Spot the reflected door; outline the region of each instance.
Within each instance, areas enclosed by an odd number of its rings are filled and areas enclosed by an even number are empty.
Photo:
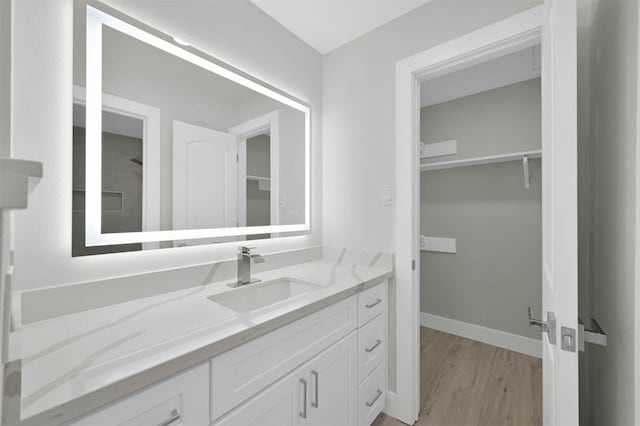
[[[179,121],[173,121],[173,230],[238,227],[237,174],[237,164],[238,146],[236,137],[227,133]]]

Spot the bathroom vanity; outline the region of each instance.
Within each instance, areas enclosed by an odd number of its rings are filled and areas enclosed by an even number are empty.
[[[256,274],[260,282],[236,288],[228,280],[171,293],[36,322],[23,327],[20,333],[23,354],[21,407],[23,424],[125,425],[238,425],[259,424],[288,425],[369,425],[384,408],[387,390],[388,326],[388,281],[391,276],[391,256],[357,254],[343,250],[318,260]]]
[[[148,387],[72,424],[79,425],[144,424],[141,419],[148,419],[148,424],[183,424],[245,425],[254,424],[269,425],[369,425],[384,407],[386,388],[386,361],[387,323],[386,314],[387,288],[384,282],[235,348],[163,381]]]

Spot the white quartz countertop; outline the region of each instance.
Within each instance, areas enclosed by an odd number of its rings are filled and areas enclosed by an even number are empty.
[[[263,281],[287,277],[319,285],[316,289],[252,312],[240,314],[208,298],[218,293],[243,290],[230,288],[227,281],[214,283],[55,318],[26,325],[14,337],[19,339],[22,360],[21,373],[21,424],[56,424],[100,406],[170,375],[208,359],[220,353],[354,294],[392,275],[390,255],[373,255],[365,262],[345,259],[344,252],[338,258],[319,260],[253,275]]]

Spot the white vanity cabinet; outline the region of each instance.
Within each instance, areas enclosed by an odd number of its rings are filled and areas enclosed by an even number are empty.
[[[385,281],[349,298],[230,351],[212,360],[211,376],[212,382],[212,419],[215,426],[264,425],[369,426],[385,406],[387,383],[387,343],[388,339],[387,310],[388,303],[387,286]],[[290,370],[293,365],[300,365],[293,372],[276,377],[275,371]],[[305,359],[309,359],[301,364],[292,361]],[[310,353],[318,354],[310,359]],[[247,400],[246,394],[254,395]]]
[[[329,425],[355,426],[357,422],[357,384],[356,377],[357,359],[357,346],[356,336],[352,333],[254,397],[213,424],[217,426],[258,425],[281,426],[308,425],[324,426]]]
[[[162,425],[167,426],[241,426],[245,425],[276,426],[306,425],[311,426],[368,426],[385,407],[387,387],[387,342],[388,338],[387,311],[387,284],[386,281],[251,340],[213,358],[207,363],[192,368],[120,400],[71,424],[75,426],[125,425],[130,426]]]

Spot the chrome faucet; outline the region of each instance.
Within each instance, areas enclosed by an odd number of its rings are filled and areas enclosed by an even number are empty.
[[[262,255],[258,254],[251,254],[251,250],[256,247],[252,247],[242,246],[238,248],[237,266],[238,276],[237,282],[230,284],[231,287],[237,287],[253,283],[259,282],[259,279],[251,279],[251,262],[260,263],[266,262]]]

